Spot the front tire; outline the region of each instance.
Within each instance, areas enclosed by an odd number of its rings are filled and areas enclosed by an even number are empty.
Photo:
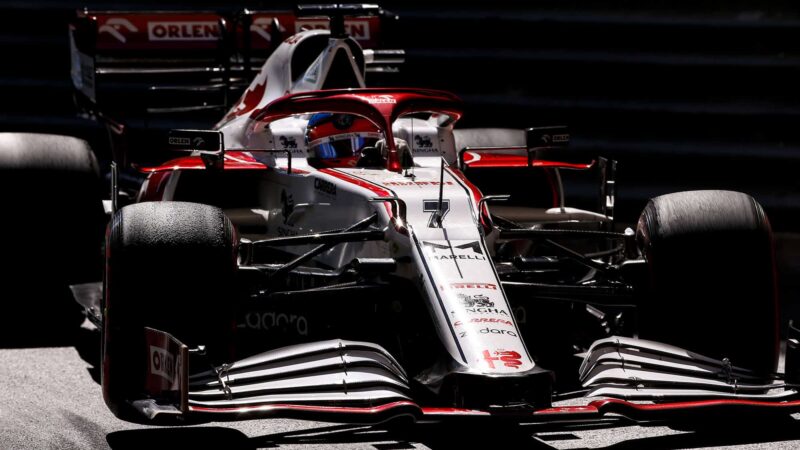
[[[651,199],[639,218],[636,236],[649,268],[648,298],[640,316],[641,337],[664,342],[716,358],[729,358],[732,364],[766,373],[776,370],[778,353],[777,297],[772,233],[768,219],[761,206],[750,195],[728,191],[690,191],[665,195]]]
[[[126,206],[118,211],[108,230],[104,297],[103,362],[102,383],[105,401],[114,414],[123,419],[137,421],[138,415],[132,413],[129,401],[143,397],[146,363],[144,326],[168,332],[191,348],[206,344],[210,360],[226,358],[234,325],[232,289],[236,262],[237,242],[232,224],[219,208],[200,204],[180,202],[148,202]]]

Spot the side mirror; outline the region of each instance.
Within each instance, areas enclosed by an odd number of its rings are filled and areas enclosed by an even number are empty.
[[[174,129],[169,131],[167,138],[167,150],[171,151],[186,152],[198,152],[207,168],[221,168],[224,161],[224,146],[223,135],[220,131],[204,130]]]
[[[576,154],[575,152],[567,150],[570,143],[570,134],[567,126],[550,126],[546,127],[536,127],[526,129],[526,145],[528,149],[529,157],[529,161],[538,160],[542,160],[566,162],[586,162],[586,155]]]
[[[169,131],[167,139],[167,144],[168,150],[177,151],[219,152],[223,150],[223,134],[218,131],[204,130],[174,129]]]

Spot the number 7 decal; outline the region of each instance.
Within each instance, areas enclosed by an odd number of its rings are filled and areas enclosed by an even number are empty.
[[[439,206],[439,199],[434,199],[432,200],[423,200],[423,211],[432,213],[428,223],[428,227],[433,228],[437,228],[449,211],[450,207],[450,199],[442,199],[442,207],[441,216],[437,222],[437,214]]]

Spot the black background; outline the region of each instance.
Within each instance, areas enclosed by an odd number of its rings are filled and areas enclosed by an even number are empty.
[[[585,2],[563,1],[509,2],[405,2],[382,3],[401,17],[387,45],[407,50],[408,58],[399,75],[372,78],[372,83],[430,87],[451,90],[466,100],[467,112],[460,126],[521,127],[560,124],[571,126],[574,151],[610,156],[620,161],[618,218],[633,221],[648,197],[680,189],[721,188],[740,190],[752,194],[766,207],[776,231],[794,231],[800,224],[797,208],[800,141],[794,132],[800,118],[800,11],[790,2]],[[75,116],[70,89],[67,26],[76,8],[107,9],[290,9],[292,2],[142,2],[120,3],[49,0],[32,2],[5,2],[0,5],[0,46],[4,63],[0,67],[0,130],[30,130],[71,134],[89,138],[101,155],[105,141],[98,126]]]
[[[634,221],[648,197],[677,190],[717,188],[748,192],[764,205],[778,235],[778,251],[785,286],[791,286],[800,266],[794,232],[800,228],[800,177],[800,140],[796,133],[800,117],[800,12],[794,2],[762,1],[758,2],[697,0],[692,2],[593,1],[382,2],[401,17],[386,46],[406,49],[407,61],[398,75],[368,79],[368,83],[431,87],[453,91],[464,99],[468,108],[460,126],[520,127],[567,124],[572,129],[572,150],[593,155],[602,154],[619,160],[617,217],[624,222]],[[254,9],[292,9],[291,2],[75,2],[62,0],[14,1],[0,3],[0,46],[3,60],[0,70],[0,131],[40,131],[76,135],[89,139],[101,157],[107,154],[103,130],[95,124],[76,116],[70,88],[67,24],[78,7],[97,9],[231,10],[245,6]]]

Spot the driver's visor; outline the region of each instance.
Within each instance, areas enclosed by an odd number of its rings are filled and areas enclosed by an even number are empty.
[[[382,137],[381,133],[373,132],[361,132],[357,133],[345,133],[323,138],[317,139],[309,143],[309,149],[317,158],[324,159],[352,157],[358,155],[361,149],[368,146],[374,146]]]

